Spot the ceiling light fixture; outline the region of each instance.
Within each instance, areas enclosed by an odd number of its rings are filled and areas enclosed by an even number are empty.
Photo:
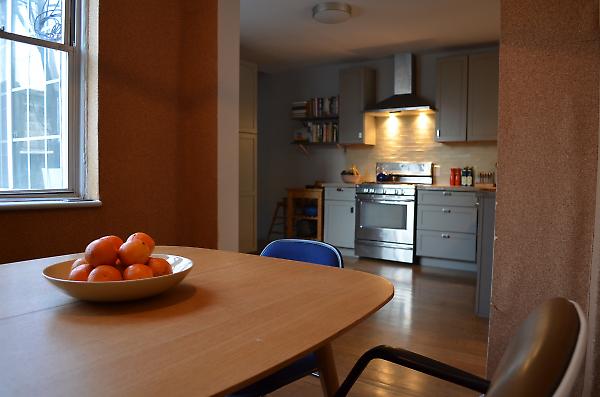
[[[312,10],[313,15],[313,19],[319,22],[329,24],[334,24],[343,22],[347,20],[351,17],[351,7],[349,4],[341,2],[323,2],[325,3],[320,3],[314,6]]]

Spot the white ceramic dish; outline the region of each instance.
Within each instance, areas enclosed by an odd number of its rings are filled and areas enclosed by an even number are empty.
[[[88,301],[105,302],[134,300],[148,297],[159,294],[177,285],[189,272],[193,266],[192,260],[181,256],[154,254],[152,256],[166,259],[173,266],[173,274],[144,279],[136,280],[101,282],[84,282],[67,280],[73,260],[50,265],[44,269],[43,275],[46,279],[59,288],[65,293],[75,298]]]

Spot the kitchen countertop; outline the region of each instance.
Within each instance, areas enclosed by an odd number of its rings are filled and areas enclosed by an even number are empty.
[[[322,186],[326,188],[327,187],[334,187],[351,188],[355,188],[356,186],[356,184],[347,183],[341,182],[330,182],[326,183],[323,183]]]
[[[478,184],[473,187],[469,186],[462,186],[440,185],[417,185],[417,188],[421,190],[450,190],[457,191],[474,192],[481,191],[496,192],[496,186],[489,184]]]

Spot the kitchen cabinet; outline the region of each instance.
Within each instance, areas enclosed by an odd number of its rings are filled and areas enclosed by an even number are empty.
[[[355,197],[356,187],[335,186],[325,187],[324,230],[324,241],[339,248],[347,248],[354,249],[355,227]]]
[[[339,144],[357,144],[374,145],[376,138],[375,118],[372,116],[364,116],[365,109],[375,103],[375,71],[371,69],[363,67],[341,69],[339,77],[340,96],[339,111]]]
[[[499,71],[499,60],[497,52],[491,53],[482,53],[469,56],[468,86],[467,137],[467,141],[494,141],[497,139],[498,117],[498,93]]]
[[[298,238],[311,239],[323,241],[323,189],[319,188],[308,188],[304,189],[300,188],[296,189],[287,189],[286,228],[286,237],[291,238]]]
[[[242,61],[240,65],[240,89],[239,112],[239,231],[239,252],[257,252],[257,137],[256,111],[257,83],[257,65]]]
[[[456,56],[439,59],[437,64],[436,127],[436,142],[496,141],[498,118],[498,83],[499,79],[498,68],[498,53],[494,51],[461,56]]]
[[[416,256],[448,261],[457,261],[456,265],[466,270],[475,270],[477,247],[477,192],[462,192],[447,190],[418,190],[417,209]]]
[[[495,231],[495,207],[496,203],[495,192],[481,192],[479,195],[479,213],[477,243],[477,277],[476,300],[475,313],[481,317],[489,317],[490,311],[492,280],[493,256]]]

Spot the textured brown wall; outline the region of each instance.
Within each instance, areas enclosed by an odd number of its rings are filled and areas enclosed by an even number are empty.
[[[99,95],[99,167],[101,208],[80,209],[0,211],[0,263],[43,256],[82,251],[91,239],[109,233],[125,236],[138,230],[148,231],[161,244],[177,244],[217,248],[217,199],[216,195],[217,153],[217,0],[202,1],[202,12],[189,0],[171,3],[156,0],[134,1],[105,0],[100,2]]]
[[[501,0],[500,86],[499,111],[497,217],[488,370],[492,374],[500,356],[516,327],[534,307],[547,298],[555,296],[564,296],[576,301],[587,311],[594,220],[599,108],[598,97],[599,77],[598,0],[559,0],[543,1]]]

